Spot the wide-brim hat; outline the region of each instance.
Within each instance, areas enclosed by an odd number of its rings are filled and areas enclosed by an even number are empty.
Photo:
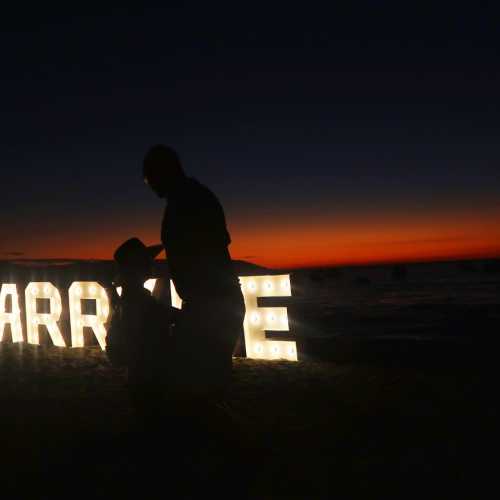
[[[158,244],[147,247],[137,236],[129,239],[119,246],[114,253],[114,260],[118,265],[120,274],[128,270],[144,268],[152,264],[154,260],[164,248],[162,244]]]

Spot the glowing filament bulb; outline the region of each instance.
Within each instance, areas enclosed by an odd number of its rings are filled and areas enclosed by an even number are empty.
[[[261,344],[257,344],[256,343],[255,348],[256,353],[261,354],[263,352],[263,348]]]
[[[266,281],[265,284],[265,288],[267,291],[271,291],[272,289],[272,283],[270,281]]]
[[[251,321],[256,324],[259,323],[260,317],[258,313],[253,313],[251,316]]]
[[[96,289],[95,285],[90,285],[89,288],[89,292],[92,296],[96,294],[97,288]]]
[[[256,288],[256,283],[254,281],[250,281],[248,284],[248,288],[251,292],[255,292]]]

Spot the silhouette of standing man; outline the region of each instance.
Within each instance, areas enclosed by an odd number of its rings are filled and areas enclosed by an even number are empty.
[[[176,383],[181,394],[197,400],[217,402],[223,399],[231,379],[233,350],[241,334],[245,310],[243,298],[238,278],[234,271],[228,247],[231,241],[227,228],[223,208],[215,195],[206,187],[196,180],[185,175],[177,153],[165,145],[155,145],[145,155],[143,166],[144,180],[158,196],[167,200],[161,231],[161,239],[165,249],[171,278],[183,303],[182,308],[173,328],[178,354],[177,360],[179,368]]]

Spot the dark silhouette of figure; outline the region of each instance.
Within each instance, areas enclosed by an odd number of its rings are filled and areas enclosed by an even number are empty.
[[[170,276],[183,303],[173,322],[172,369],[169,376],[173,382],[169,389],[175,396],[177,421],[191,444],[191,454],[199,452],[203,465],[197,469],[211,484],[216,485],[217,492],[238,478],[238,471],[249,468],[248,458],[257,454],[253,449],[255,440],[249,438],[250,433],[244,419],[229,406],[227,398],[232,376],[232,356],[238,341],[242,335],[245,307],[239,280],[234,270],[228,247],[231,241],[226,225],[224,211],[217,197],[206,187],[194,179],[186,176],[175,151],[163,145],[157,145],[150,149],[144,159],[143,170],[144,180],[158,196],[167,200],[160,236],[166,252]]]
[[[178,156],[174,150],[161,144],[151,148],[144,158],[143,169],[144,180],[158,196],[167,200],[161,231],[161,238],[166,252],[170,275],[183,304],[173,329],[177,349],[189,370],[183,370],[177,380],[179,389],[187,400],[191,399],[197,408],[202,401],[209,405],[223,401],[231,380],[232,364],[232,355],[238,339],[241,335],[245,308],[239,280],[234,271],[228,247],[231,241],[226,225],[224,211],[217,197],[206,187],[196,180],[185,175]]]
[[[171,350],[171,337],[169,330],[171,316],[170,309],[152,297],[150,292],[142,285],[151,276],[154,257],[162,251],[162,245],[147,247],[137,238],[130,238],[116,250],[114,257],[118,267],[118,275],[115,284],[122,287],[122,293],[116,304],[107,337],[106,353],[113,366],[128,368],[128,386],[131,402],[142,425],[149,427],[154,421],[164,418],[168,377],[168,355]]]
[[[140,486],[140,492],[164,487],[166,473],[169,479],[169,492],[174,495],[181,492],[191,498],[207,488],[218,475],[210,474],[211,470],[206,464],[201,465],[201,451],[207,447],[205,429],[190,417],[189,404],[192,398],[187,398],[178,380],[183,378],[185,361],[183,354],[184,345],[177,343],[172,330],[172,322],[175,317],[175,310],[165,305],[152,296],[144,287],[144,283],[152,274],[153,259],[163,249],[162,245],[147,247],[137,238],[131,238],[121,245],[113,255],[120,271],[114,285],[122,286],[122,293],[117,302],[108,332],[106,351],[108,358],[114,366],[128,368],[128,389],[131,403],[135,411],[138,426],[124,442],[117,440],[112,445],[114,455],[107,469],[119,485],[126,484],[120,491],[130,493],[128,489]],[[127,477],[120,477],[120,470],[128,471]]]

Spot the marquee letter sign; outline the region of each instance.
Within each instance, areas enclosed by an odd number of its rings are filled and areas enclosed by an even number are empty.
[[[297,361],[296,342],[292,341],[266,340],[265,331],[289,331],[287,308],[283,307],[257,307],[257,297],[274,297],[291,296],[291,291],[289,275],[276,275],[274,276],[263,276],[241,277],[240,280],[244,297],[246,310],[244,325],[246,351],[249,358],[274,359],[282,358]]]
[[[93,331],[97,339],[100,346],[104,351],[106,344],[106,330],[104,325],[108,319],[109,313],[109,301],[105,290],[98,282],[75,282],[70,286],[69,293],[72,347],[84,347],[83,327],[90,327]],[[83,314],[81,310],[82,300],[90,300],[95,301],[96,314]]]
[[[22,342],[23,338],[21,320],[21,312],[19,307],[19,303],[17,291],[17,286],[14,284],[2,284],[0,294],[0,341],[2,341],[6,324],[9,324],[12,332],[12,338],[13,342]],[[6,310],[6,304],[7,296],[10,296],[11,300],[11,312],[7,313]]]
[[[42,325],[46,326],[53,343],[56,346],[65,347],[66,345],[57,323],[60,318],[62,310],[62,305],[60,293],[52,283],[46,282],[30,282],[26,288],[25,292],[27,341],[32,344],[39,344],[39,326]],[[37,313],[37,299],[49,299],[50,313]]]
[[[289,275],[270,275],[239,277],[245,302],[246,312],[243,327],[247,357],[262,359],[280,359],[297,360],[296,342],[287,340],[266,339],[266,331],[289,331],[287,307],[259,307],[258,298],[291,296],[291,292]],[[84,347],[84,328],[91,329],[102,350],[106,348],[106,325],[110,318],[110,301],[105,288],[95,281],[73,281],[69,287],[68,293],[70,337],[66,336],[71,347]],[[25,290],[26,341],[32,344],[40,344],[40,327],[44,326],[54,346],[67,347],[64,334],[63,303],[59,289],[51,282],[40,281],[28,283]],[[24,342],[19,296],[16,283],[3,283],[0,290],[0,341],[4,340],[5,328],[9,325],[13,342]],[[182,301],[176,291],[172,281],[170,281],[171,306],[182,309]],[[143,286],[153,293],[157,280],[149,278]],[[117,287],[117,293],[121,296],[121,288]],[[43,300],[46,307],[41,307]]]

